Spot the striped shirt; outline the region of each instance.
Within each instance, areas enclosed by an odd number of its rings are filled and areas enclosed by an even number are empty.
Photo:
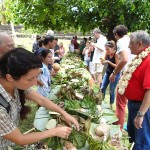
[[[19,123],[20,117],[21,104],[20,102],[19,93],[17,89],[14,92],[14,97],[16,98],[14,98],[7,92],[6,91],[2,86],[0,83],[0,93],[4,98],[10,105],[10,109],[9,114],[8,114],[6,109],[2,106],[0,104],[0,150],[6,150],[8,146],[13,145],[15,144],[3,138],[3,136],[8,134],[15,130],[17,127]]]

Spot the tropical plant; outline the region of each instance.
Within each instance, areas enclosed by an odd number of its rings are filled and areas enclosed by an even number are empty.
[[[101,1],[97,0],[88,1],[86,0],[5,0],[6,13],[9,19],[16,23],[23,23],[25,26],[25,28],[30,28],[34,29],[41,31],[46,30],[50,28],[58,31],[62,30],[66,30],[74,29],[81,32],[86,33],[92,30],[93,28],[98,27],[105,33],[109,40],[113,38],[112,30],[115,26],[119,24],[125,24],[129,29],[129,31],[133,31],[141,29],[150,31],[150,15],[149,11],[150,5],[150,1],[148,0],[102,0]]]

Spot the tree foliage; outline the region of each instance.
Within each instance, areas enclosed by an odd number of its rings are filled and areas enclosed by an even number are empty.
[[[85,0],[5,0],[6,12],[8,19],[12,20],[16,23],[23,23],[26,28],[30,28],[35,29],[41,31],[49,29],[54,29],[58,31],[72,28],[76,30],[80,31],[84,33],[91,31],[93,28],[97,27],[101,29],[106,34],[109,39],[113,38],[112,31],[115,26],[119,24],[125,24],[129,29],[129,31],[133,31],[141,29],[150,31],[150,12],[149,14],[150,6],[150,1],[148,0],[100,0],[102,1],[96,0],[89,1]]]

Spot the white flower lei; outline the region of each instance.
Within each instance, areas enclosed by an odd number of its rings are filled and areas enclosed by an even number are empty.
[[[138,55],[132,60],[131,64],[128,65],[128,69],[124,72],[119,82],[118,87],[118,91],[122,96],[124,93],[126,88],[127,88],[130,78],[131,80],[132,74],[142,62],[142,61],[150,52],[150,47],[149,47],[145,49],[146,50],[142,52]]]

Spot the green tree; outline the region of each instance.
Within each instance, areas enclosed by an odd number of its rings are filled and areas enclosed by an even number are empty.
[[[54,29],[58,31],[63,30],[67,30],[74,29],[80,31],[84,33],[90,32],[93,28],[97,27],[101,29],[106,35],[109,39],[113,39],[112,31],[115,26],[119,24],[125,24],[129,29],[129,31],[133,31],[141,29],[150,31],[150,15],[149,11],[150,7],[150,1],[148,0],[100,0],[102,1],[96,0],[89,1],[85,0],[5,0],[6,13],[9,19],[16,23],[23,23],[25,26],[25,28],[31,28],[35,30],[43,31],[51,28],[52,30]]]
[[[6,24],[6,21],[5,10],[3,2],[3,0],[1,0],[0,3],[0,19],[1,23],[0,24]]]

